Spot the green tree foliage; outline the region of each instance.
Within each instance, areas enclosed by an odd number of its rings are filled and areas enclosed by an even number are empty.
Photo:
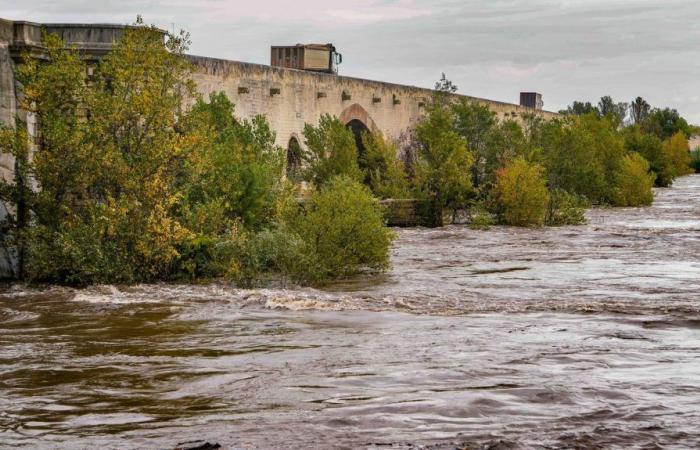
[[[615,206],[636,206],[650,205],[653,201],[653,193],[652,189],[655,176],[649,172],[650,166],[647,160],[637,153],[631,153],[624,156],[620,171],[617,176],[617,181],[613,197]]]
[[[604,96],[599,101],[597,110],[601,117],[607,117],[615,126],[619,126],[623,124],[627,115],[629,105],[623,102],[617,103],[609,96]]]
[[[667,108],[661,109],[656,108],[650,112],[642,123],[642,127],[645,132],[654,134],[664,141],[679,132],[683,132],[688,138],[690,135],[690,128],[686,120],[674,109]]]
[[[633,124],[639,125],[643,123],[646,119],[651,111],[651,107],[649,103],[641,97],[637,97],[630,105],[631,117]]]
[[[363,175],[358,164],[358,153],[354,135],[339,119],[327,114],[323,114],[317,127],[307,123],[304,128],[304,134],[308,150],[304,155],[306,166],[305,178],[317,186],[321,186],[335,176],[344,175],[356,181],[362,181]]]
[[[454,129],[454,117],[449,107],[436,102],[430,107],[426,116],[416,127],[415,132],[419,147],[415,168],[415,184],[418,195],[422,198],[429,200],[434,215],[433,219],[436,224],[441,224],[442,208],[457,209],[465,207],[474,191],[469,175],[474,161],[472,153],[468,149],[465,141]]]
[[[523,157],[518,157],[497,172],[495,188],[493,192],[493,199],[502,222],[509,225],[520,226],[540,226],[544,224],[547,214],[550,198],[544,174],[544,167],[527,162]]]
[[[383,209],[367,188],[348,177],[340,176],[329,180],[328,184],[313,194],[304,208],[286,218],[286,225],[291,232],[297,234],[309,249],[308,254],[313,255],[310,268],[294,277],[303,281],[316,281],[352,275],[363,269],[383,270],[389,265],[389,251],[393,236],[392,232],[384,227]]]
[[[617,103],[609,96],[603,96],[596,106],[589,102],[574,101],[567,109],[559,112],[570,115],[583,116],[594,114],[601,118],[605,117],[616,126],[620,126],[624,123],[630,108],[629,104],[622,102]]]
[[[581,116],[582,115],[587,115],[593,113],[597,115],[599,114],[597,107],[590,102],[586,102],[574,101],[572,105],[571,105],[565,110],[559,111],[565,114]]]
[[[441,79],[436,82],[435,87],[435,91],[451,94],[458,92],[458,86],[454,84],[451,80],[447,79],[446,74],[442,73]]]
[[[353,275],[366,270],[374,271],[387,269],[389,262],[389,251],[394,234],[384,226],[383,210],[368,188],[345,176],[337,176],[329,180],[302,205],[292,198],[281,201],[278,222],[276,227],[248,236],[237,244],[235,278],[244,285],[256,285],[271,274],[278,274],[297,283],[315,284],[331,279]]]
[[[638,153],[648,161],[650,165],[650,170],[656,174],[655,181],[656,185],[660,187],[667,187],[673,182],[674,176],[670,161],[664,151],[663,142],[654,134],[645,133],[640,126],[635,125],[623,131],[626,150],[630,153]]]
[[[520,155],[528,159],[532,159],[537,152],[529,144],[522,127],[519,123],[514,120],[503,120],[491,127],[487,139],[486,150],[481,157],[483,162],[483,169],[480,179],[480,188],[486,191],[492,187],[495,182],[495,174],[497,170]]]
[[[275,145],[275,135],[263,116],[257,116],[251,121],[239,121],[234,117],[234,104],[222,92],[212,94],[208,103],[200,100],[194,105],[185,122],[186,131],[202,136],[198,143],[199,151],[195,158],[189,158],[185,165],[182,189],[184,193],[181,203],[181,210],[191,228],[209,233],[218,233],[230,226],[231,221],[239,220],[247,227],[257,229],[271,220],[283,170],[283,149]],[[214,219],[211,214],[227,219],[222,222]]]
[[[190,148],[190,138],[177,131],[176,126],[182,119],[179,106],[193,90],[188,78],[190,67],[181,56],[187,48],[187,35],[166,35],[154,28],[139,26],[129,30],[110,54],[101,61],[91,82],[85,83],[86,66],[76,51],[64,49],[63,43],[56,37],[46,36],[46,61],[28,60],[20,68],[19,75],[25,88],[23,107],[34,113],[42,128],[35,141],[37,149],[26,170],[37,185],[28,202],[33,223],[23,231],[27,241],[25,275],[33,279],[77,283],[106,280],[117,281],[158,278],[165,276],[170,265],[178,256],[178,247],[189,234],[170,214],[178,198],[172,189],[178,174],[176,161],[186,159]]]
[[[405,199],[410,197],[408,180],[404,162],[397,157],[398,151],[395,144],[387,141],[379,131],[363,133],[362,140],[365,150],[360,159],[360,165],[365,175],[365,182],[376,196],[382,199]]]
[[[190,279],[227,275],[235,266],[231,246],[246,236],[247,230],[260,230],[274,219],[277,198],[282,186],[283,150],[274,144],[275,137],[264,117],[256,116],[250,121],[238,121],[234,115],[234,106],[224,93],[212,93],[208,103],[199,98],[181,124],[182,131],[195,139],[196,149],[182,162],[176,185],[178,201],[174,210],[175,217],[191,232],[178,248],[179,256],[172,265],[170,276]]]
[[[691,159],[690,166],[695,172],[696,173],[700,173],[700,148],[699,148],[692,151],[690,157],[691,155]]]
[[[678,131],[663,143],[663,153],[669,164],[672,178],[676,178],[693,172],[690,167],[691,162],[691,158],[688,140],[682,131]]]
[[[550,198],[545,223],[550,226],[576,225],[585,223],[585,211],[589,204],[586,198],[582,196],[569,193],[561,189],[554,189],[550,191]]]
[[[605,118],[601,119],[594,114],[584,116],[567,118],[564,122],[554,121],[542,124],[537,136],[538,144],[542,149],[542,160],[547,172],[550,188],[561,189],[573,194],[583,195],[593,203],[610,202],[615,176],[625,152],[624,143],[612,122]]]
[[[477,187],[481,185],[488,171],[487,166],[493,163],[494,157],[494,147],[491,143],[492,131],[498,122],[495,115],[488,106],[465,99],[451,105],[451,111],[454,116],[454,130],[465,139],[468,149],[474,154],[474,163],[472,169],[472,183]]]

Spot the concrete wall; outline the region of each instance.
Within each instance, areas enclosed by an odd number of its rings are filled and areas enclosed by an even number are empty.
[[[199,90],[205,97],[214,92],[223,91],[236,104],[237,116],[249,118],[257,114],[264,114],[277,134],[277,143],[286,148],[291,138],[296,137],[303,146],[302,132],[305,123],[316,124],[323,113],[338,116],[345,124],[354,119],[360,120],[369,128],[375,127],[391,139],[397,139],[414,125],[424,114],[425,106],[435,93],[428,89],[354,78],[195,56],[189,56],[197,69],[193,77]],[[519,118],[522,114],[536,111],[518,105],[471,97],[465,97],[489,106],[501,118]],[[546,118],[556,117],[554,113],[541,111],[536,112]]]

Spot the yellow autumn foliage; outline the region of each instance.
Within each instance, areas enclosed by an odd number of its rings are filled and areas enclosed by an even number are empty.
[[[543,226],[545,221],[550,195],[547,189],[543,166],[530,163],[519,156],[496,173],[496,183],[493,195],[500,217],[505,224],[516,226]]]

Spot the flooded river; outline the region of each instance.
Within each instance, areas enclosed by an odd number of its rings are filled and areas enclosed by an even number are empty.
[[[0,291],[0,448],[170,449],[217,442],[225,449],[320,448],[618,449],[700,448],[700,175],[678,180],[674,188],[658,191],[655,206],[639,209],[607,209],[590,211],[588,225],[534,230],[498,227],[482,232],[457,226],[436,230],[401,230],[393,252],[393,270],[379,278],[360,278],[319,290],[238,290],[224,285],[180,286],[96,287],[79,291],[62,288],[35,290],[14,286]]]

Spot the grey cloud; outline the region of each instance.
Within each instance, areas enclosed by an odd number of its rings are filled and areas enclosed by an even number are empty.
[[[356,22],[336,17],[326,23],[321,20],[286,19],[283,9],[274,20],[263,20],[248,13],[236,14],[238,2],[210,1],[203,6],[195,2],[156,0],[148,2],[127,1],[45,0],[0,0],[0,14],[37,21],[95,21],[132,22],[138,12],[161,27],[185,27],[193,33],[192,53],[263,63],[267,62],[270,44],[319,41],[335,43],[344,54],[346,62],[341,69],[344,74],[430,87],[443,70],[468,94],[515,102],[519,90],[541,90],[548,109],[559,109],[576,99],[595,99],[607,93],[622,101],[641,94],[657,105],[674,107],[700,124],[699,82],[700,4],[697,0],[481,0],[382,0],[374,3],[382,8],[396,6],[427,10],[431,14],[400,20]],[[206,9],[206,4],[229,8],[225,17],[212,16]],[[352,3],[330,2],[335,10],[353,9]],[[310,0],[297,0],[294,7],[324,4]],[[364,0],[363,11],[372,10]]]

